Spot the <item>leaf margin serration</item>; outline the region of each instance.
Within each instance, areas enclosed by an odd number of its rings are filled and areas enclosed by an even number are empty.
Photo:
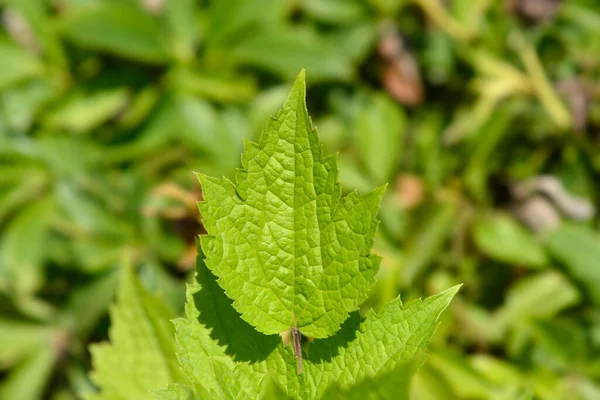
[[[333,335],[350,314],[367,298],[381,259],[370,251],[379,222],[377,216],[386,185],[365,194],[351,193],[343,197],[337,174],[337,155],[324,156],[306,107],[305,71],[301,70],[284,105],[275,118],[271,118],[258,143],[245,141],[245,150],[242,156],[242,169],[238,170],[235,183],[226,178],[219,179],[196,173],[204,192],[199,207],[207,233],[200,238],[209,269],[217,275],[219,284],[234,301],[234,308],[261,333],[272,334],[296,327],[305,336],[323,338]],[[267,183],[271,180],[287,189],[291,183],[285,181],[286,164],[292,157],[294,161],[293,195],[280,199]],[[277,152],[278,146],[285,146],[288,138],[285,122],[295,123],[292,138],[293,153],[289,158],[285,151]],[[289,219],[267,209],[274,204],[281,204]],[[270,199],[253,208],[247,202],[259,200],[261,195]],[[291,222],[291,234],[281,234]],[[310,165],[309,174],[297,165]],[[249,185],[250,176],[260,184]],[[304,209],[309,207],[307,219],[303,219]],[[297,178],[303,186],[297,191]],[[286,115],[295,113],[288,121]],[[297,206],[296,201],[307,201]],[[292,198],[293,206],[286,204]],[[274,153],[266,157],[267,150]]]
[[[109,333],[110,341],[90,345],[93,368],[90,377],[100,388],[99,392],[84,395],[87,400],[125,400],[130,398],[143,399],[153,399],[150,391],[158,385],[179,382],[188,382],[180,369],[176,354],[176,346],[172,339],[174,335],[174,328],[169,320],[175,315],[159,297],[149,293],[138,280],[132,266],[123,264],[117,295],[117,302],[110,307],[111,325]],[[148,346],[139,346],[145,342]]]
[[[295,399],[321,399],[333,383],[343,390],[348,390],[356,383],[374,378],[393,370],[400,364],[413,361],[423,353],[440,323],[440,317],[460,288],[458,285],[424,299],[416,299],[404,304],[399,296],[382,308],[379,312],[369,311],[363,320],[356,314],[344,324],[336,336],[307,343],[302,347],[305,354],[304,373],[297,375],[292,347],[281,342],[263,358],[254,362],[236,362],[233,356],[227,354],[233,340],[243,340],[235,336],[226,337],[222,334],[217,338],[213,337],[214,331],[199,321],[201,312],[211,313],[219,318],[230,319],[222,323],[235,332],[244,332],[250,325],[242,319],[235,309],[214,308],[211,304],[194,304],[192,296],[212,285],[213,304],[231,302],[216,281],[216,277],[198,260],[196,279],[188,287],[188,302],[186,316],[175,320],[178,355],[183,370],[191,381],[207,394],[198,398],[245,399],[260,398],[273,381],[288,397]],[[260,340],[272,340],[256,331],[253,342],[247,343],[247,347],[260,347]],[[353,340],[340,344],[338,335],[355,336]],[[334,354],[329,361],[317,360],[324,354]],[[217,368],[208,365],[216,361]]]

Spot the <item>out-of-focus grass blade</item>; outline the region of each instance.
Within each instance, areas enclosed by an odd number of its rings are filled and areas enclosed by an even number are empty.
[[[424,270],[427,267],[436,260],[443,246],[450,235],[455,224],[459,209],[458,201],[448,200],[434,207],[423,222],[419,226],[418,231],[413,234],[411,240],[406,247],[405,265],[401,273],[401,282],[405,285],[411,285],[414,281]]]
[[[10,374],[0,383],[0,398],[5,399],[20,399],[35,400],[42,399],[44,391],[49,380],[58,354],[56,348],[50,344],[42,345],[19,365],[11,370]]]
[[[47,196],[30,204],[14,217],[3,231],[0,247],[0,278],[4,278],[13,283],[17,292],[22,293],[29,293],[37,289],[45,279],[42,271],[43,265],[42,261],[46,252],[47,235],[50,231],[52,219],[56,214],[56,200],[51,196]]]

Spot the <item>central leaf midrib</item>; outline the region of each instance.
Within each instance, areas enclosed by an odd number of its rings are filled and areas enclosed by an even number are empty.
[[[294,148],[294,177],[293,206],[292,212],[293,224],[294,229],[293,232],[294,237],[293,244],[293,272],[294,276],[292,290],[292,327],[297,327],[297,324],[295,312],[296,284],[297,277],[296,258],[297,257],[296,252],[297,228],[296,221],[296,213],[297,209],[296,205],[297,165],[297,158],[296,147],[298,128],[298,109],[296,106],[295,119],[294,140],[292,144]]]
[[[300,121],[305,122],[303,129],[308,130],[310,127],[305,118],[303,111],[306,107],[304,103],[302,93],[300,93],[297,99],[295,118],[294,140],[293,144],[294,148],[294,183],[293,202],[294,206],[292,211],[294,229],[293,233],[294,237],[293,246],[293,262],[294,276],[292,292],[292,327],[297,327],[295,303],[296,293],[297,267],[296,262],[297,256],[296,252],[297,246],[297,223],[296,214],[299,208],[296,203],[297,173],[297,158],[296,145],[298,141],[298,133],[300,130]],[[312,151],[312,144],[310,141],[310,133],[307,132],[306,138],[308,143],[308,149],[311,155],[311,173],[313,177],[312,183],[314,187],[314,166],[315,162],[314,155]],[[299,314],[302,314],[309,304],[313,296],[316,292],[316,290],[312,293],[310,298],[306,299],[306,303]],[[317,219],[317,224],[320,229],[320,224],[318,220],[318,216],[315,211],[314,217]],[[321,239],[319,230],[319,254],[321,254],[320,245]],[[315,202],[318,200],[315,192]],[[308,223],[306,229],[308,230]],[[306,234],[308,238],[308,231]],[[321,257],[321,265],[322,263],[322,257]]]

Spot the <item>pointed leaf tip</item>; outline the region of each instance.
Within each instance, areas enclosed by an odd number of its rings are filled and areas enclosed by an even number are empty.
[[[434,301],[440,301],[443,308],[439,309],[442,311],[449,305],[452,300],[456,295],[463,285],[462,283],[453,286],[443,291],[429,297],[424,300],[433,302]]]
[[[236,185],[227,179],[202,178],[204,201],[201,212],[209,238],[202,242],[207,267],[219,278],[219,285],[224,289],[243,319],[263,334],[275,334],[295,326],[304,336],[322,338],[333,335],[347,317],[368,297],[380,259],[370,256],[370,249],[378,223],[376,217],[385,186],[364,195],[355,194],[341,198],[334,159],[324,158],[306,108],[305,70],[302,68],[282,108],[262,133],[258,144],[246,147],[242,159],[243,171],[237,174]],[[344,279],[332,279],[340,265],[344,265]],[[278,251],[282,258],[272,257],[264,260],[258,255]]]
[[[301,95],[305,100],[306,94],[306,70],[307,69],[303,68],[298,75],[292,87],[292,89],[290,95],[293,93],[297,93]]]
[[[379,196],[381,198],[383,197],[387,190],[388,184],[389,183],[386,183],[382,185],[374,190]]]
[[[302,68],[298,75],[296,79],[296,81],[300,81],[305,82],[306,78],[306,67]]]

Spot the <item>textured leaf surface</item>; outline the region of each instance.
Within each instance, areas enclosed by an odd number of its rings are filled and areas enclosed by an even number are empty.
[[[153,391],[157,400],[193,400],[205,398],[197,396],[191,388],[184,385],[176,384],[171,384],[165,389],[159,389]]]
[[[174,321],[175,326],[179,360],[184,371],[191,381],[198,384],[206,392],[207,398],[232,398],[224,395],[229,389],[224,381],[236,367],[236,361],[246,361],[238,365],[238,375],[247,377],[253,374],[255,366],[264,376],[265,370],[264,366],[257,363],[264,360],[281,344],[279,335],[263,335],[242,319],[232,306],[232,301],[224,294],[223,290],[217,283],[215,278],[198,257],[196,282],[188,288],[186,311],[187,318],[179,318]],[[255,395],[242,398],[254,398],[259,391],[260,379],[256,379],[245,389]],[[292,357],[292,365],[296,364]]]
[[[330,386],[322,397],[323,399],[332,400],[362,400],[366,399],[373,400],[408,400],[409,396],[410,379],[414,372],[418,363],[414,361],[400,363],[392,369],[378,374],[372,377],[368,377],[354,385],[348,388],[342,388],[335,383]]]
[[[347,391],[358,382],[370,382],[390,373],[406,362],[414,360],[425,348],[437,328],[439,317],[458,289],[458,286],[424,300],[416,300],[404,305],[397,297],[378,313],[370,312],[362,322],[358,313],[354,313],[334,336],[305,344],[303,349],[304,371],[300,376],[296,370],[296,362],[291,347],[283,345],[278,335],[262,335],[241,318],[211,272],[199,262],[195,283],[189,287],[186,317],[175,320],[179,359],[184,371],[193,383],[202,388],[205,393],[198,398],[225,399],[254,399],[281,391],[289,397],[307,399],[324,398],[327,390]],[[278,387],[274,388],[268,382],[275,382]],[[329,388],[334,382],[337,388]],[[161,399],[173,399],[164,395]]]
[[[216,276],[242,317],[262,333],[273,335],[295,326],[306,336],[321,338],[331,336],[367,296],[379,264],[379,258],[369,253],[378,222],[376,218],[384,188],[362,195],[352,194],[341,198],[341,189],[337,181],[336,156],[324,156],[306,109],[304,71],[297,79],[286,102],[276,118],[270,120],[258,144],[246,143],[241,169],[237,177],[237,187],[226,179],[217,179],[199,175],[205,201],[200,208],[208,234],[200,238],[207,265]]]
[[[124,272],[118,294],[118,304],[111,309],[112,327],[110,333],[111,344],[105,343],[93,346],[91,350],[95,370],[92,375],[94,382],[101,388],[101,392],[90,397],[95,400],[108,400],[153,399],[154,395],[149,390],[164,387],[173,382],[185,382],[184,376],[180,371],[175,354],[175,344],[173,340],[173,329],[170,320],[173,316],[169,309],[159,300],[150,296],[135,278],[131,268],[124,268]]]
[[[368,377],[357,383],[349,387],[344,388],[335,382],[331,383],[321,398],[323,399],[332,400],[362,400],[366,399],[375,400],[407,400],[409,397],[409,391],[411,378],[419,364],[421,363],[423,357],[417,357],[416,360],[400,363],[390,370],[382,372],[372,377]],[[275,381],[271,381],[263,394],[262,399],[267,400],[285,400],[292,399]]]

